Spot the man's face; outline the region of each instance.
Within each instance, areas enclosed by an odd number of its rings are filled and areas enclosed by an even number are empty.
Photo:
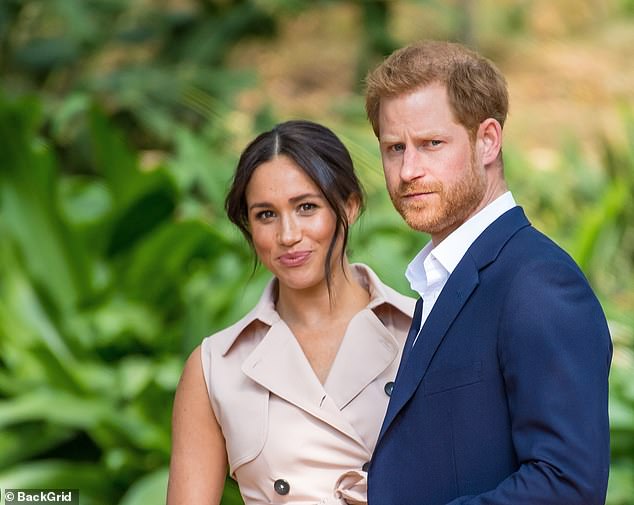
[[[412,228],[431,234],[433,241],[436,245],[481,208],[487,189],[487,176],[483,165],[477,157],[467,130],[456,121],[450,108],[445,87],[439,84],[432,84],[413,92],[382,100],[379,111],[380,147],[387,187],[394,206]]]

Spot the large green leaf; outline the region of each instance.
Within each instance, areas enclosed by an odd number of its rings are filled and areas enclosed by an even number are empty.
[[[64,391],[44,390],[34,391],[9,400],[0,400],[0,427],[32,421],[45,421],[55,425],[59,425],[87,429],[93,428],[111,414],[109,406],[98,398],[85,398],[74,396]]]
[[[164,503],[167,491],[168,468],[164,467],[150,474],[146,475],[133,484],[128,490],[119,503],[119,505],[143,505]]]
[[[125,270],[124,278],[129,292],[137,294],[147,300],[159,302],[166,296],[173,294],[183,276],[199,262],[219,257],[223,253],[231,254],[234,245],[225,237],[203,222],[190,220],[190,221],[171,222],[167,223],[150,236],[135,250]]]
[[[3,427],[0,431],[0,469],[5,469],[10,465],[36,456],[63,443],[71,438],[73,431],[65,427],[39,422],[32,422],[28,423],[22,423],[8,427]]]
[[[4,489],[11,488],[34,489],[50,488],[57,489],[79,489],[81,505],[110,505],[113,501],[113,486],[100,465],[83,462],[74,463],[58,460],[48,460],[26,463],[1,472],[0,473],[0,488]]]
[[[71,307],[90,294],[91,286],[90,263],[82,246],[59,217],[56,194],[57,173],[53,159],[47,149],[37,142],[36,129],[40,120],[37,106],[29,99],[7,104],[0,95],[0,150],[3,154],[3,164],[0,168],[0,198],[3,220],[10,233],[19,246],[31,274],[61,309]]]

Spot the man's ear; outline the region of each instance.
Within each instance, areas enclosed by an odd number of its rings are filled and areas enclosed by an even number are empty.
[[[497,159],[502,147],[502,128],[499,122],[496,119],[488,118],[481,122],[477,132],[476,143],[476,148],[478,149],[480,158],[484,166],[488,166]]]
[[[349,225],[354,224],[359,215],[361,204],[360,198],[357,194],[352,194],[348,199],[345,205],[346,213],[347,220]]]

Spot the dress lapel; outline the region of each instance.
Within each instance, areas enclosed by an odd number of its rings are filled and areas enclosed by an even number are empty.
[[[353,317],[349,324],[345,335],[325,383],[324,387],[339,409],[342,409],[393,363],[399,357],[399,345],[394,337],[390,332],[381,322],[372,310],[364,309]]]
[[[312,369],[302,350],[288,326],[281,320],[270,327],[268,332],[243,363],[242,370],[247,376],[276,395],[326,423],[363,445],[363,440],[352,426],[341,413],[334,401],[328,395]]]

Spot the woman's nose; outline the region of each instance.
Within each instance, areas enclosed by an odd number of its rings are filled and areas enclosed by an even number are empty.
[[[279,243],[285,246],[290,246],[300,241],[301,239],[301,227],[294,216],[283,216],[280,222],[280,228],[278,234]]]

